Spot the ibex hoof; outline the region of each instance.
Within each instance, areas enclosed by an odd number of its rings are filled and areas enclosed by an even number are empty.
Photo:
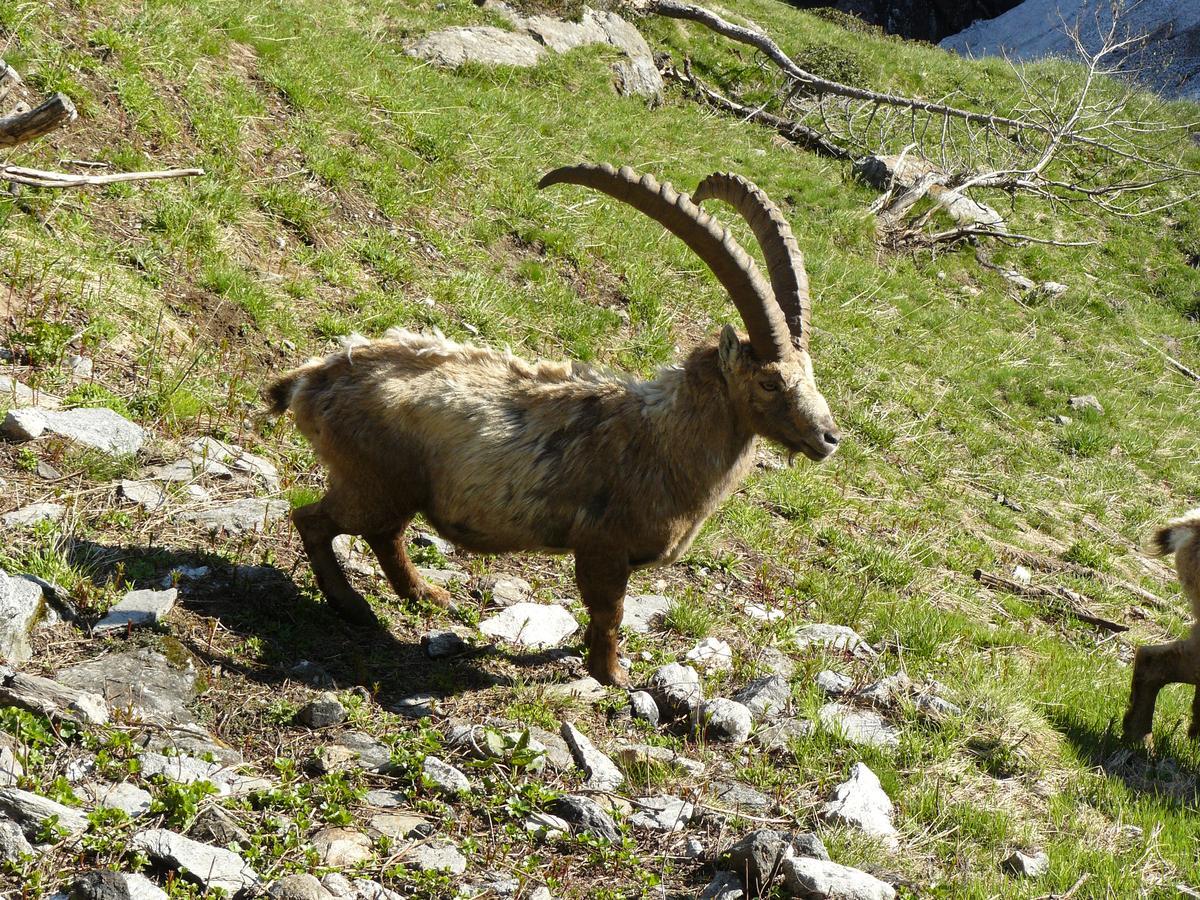
[[[449,608],[452,598],[450,593],[446,590],[435,585],[425,584],[417,589],[416,594],[416,599],[427,602],[442,608]]]
[[[589,667],[590,674],[601,684],[622,688],[627,688],[630,684],[629,677],[625,670],[618,665],[611,667],[603,667],[595,668]]]

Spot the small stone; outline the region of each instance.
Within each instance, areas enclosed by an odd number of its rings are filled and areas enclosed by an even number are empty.
[[[754,681],[741,690],[734,694],[734,699],[748,708],[756,719],[775,719],[786,712],[791,696],[790,687],[786,680],[778,676],[768,676]]]
[[[541,649],[559,646],[564,640],[578,630],[578,621],[562,606],[530,603],[519,603],[508,607],[498,614],[480,623],[479,630],[486,635],[502,639],[533,649]]]
[[[732,668],[733,662],[733,651],[728,643],[720,639],[710,637],[699,642],[686,655],[687,660],[704,669],[715,671],[722,671]]]
[[[457,655],[469,649],[469,645],[460,635],[450,630],[437,630],[425,633],[421,638],[421,645],[427,656],[432,659],[437,659]]]
[[[828,861],[801,857],[792,857],[784,861],[782,866],[785,886],[793,895],[818,900],[825,897],[829,900],[894,900],[896,893],[892,886],[863,871]]]
[[[696,837],[689,837],[686,842],[685,847],[685,856],[690,859],[699,860],[703,859],[706,853],[706,849],[704,843]]]
[[[6,786],[15,785],[24,774],[24,769],[17,754],[20,749],[18,742],[5,733],[0,732],[0,786]]]
[[[323,865],[334,867],[348,867],[371,859],[373,855],[372,842],[366,835],[356,830],[340,827],[329,827],[321,830],[311,837],[311,843]]]
[[[1064,294],[1069,290],[1069,286],[1065,284],[1053,281],[1045,281],[1040,286],[1041,290],[1047,295],[1056,297]]]
[[[702,729],[706,738],[725,743],[740,744],[745,742],[749,737],[753,722],[753,718],[749,709],[739,702],[724,698],[715,698],[703,702],[691,719],[693,728]]]
[[[28,661],[32,655],[30,640],[31,631],[45,615],[46,607],[43,588],[29,579],[11,576],[0,568],[0,659],[19,665]]]
[[[444,556],[451,556],[455,554],[456,550],[455,545],[437,535],[427,532],[422,531],[416,533],[412,539],[412,544],[422,547],[430,547],[436,550]]]
[[[151,626],[158,624],[174,606],[177,598],[177,589],[171,588],[163,591],[147,590],[137,590],[127,593],[93,628],[93,633],[100,634],[124,630],[128,628]]]
[[[251,843],[250,835],[239,825],[230,812],[215,804],[206,804],[201,810],[189,830],[189,837],[202,842],[224,847],[233,845],[245,847]]]
[[[624,775],[608,757],[597,749],[587,737],[570,723],[563,722],[561,728],[561,735],[567,743],[577,764],[588,776],[583,787],[590,789],[610,791],[615,790],[624,782]]]
[[[608,690],[593,677],[587,676],[562,685],[550,685],[545,688],[545,696],[552,699],[575,700],[586,702],[595,702],[605,697]]]
[[[132,840],[133,849],[144,851],[152,859],[168,867],[178,870],[207,889],[219,888],[231,894],[257,886],[261,877],[237,854],[227,849],[209,846],[164,829],[152,829],[135,834]]]
[[[70,354],[66,357],[65,361],[72,374],[81,379],[87,379],[91,378],[94,368],[93,360],[77,354]]]
[[[1071,397],[1068,402],[1071,409],[1078,411],[1091,410],[1100,413],[1104,412],[1103,406],[1095,395],[1081,395]]]
[[[236,795],[271,787],[270,783],[264,779],[240,775],[218,762],[211,762],[189,754],[179,753],[169,756],[153,751],[146,751],[138,755],[142,776],[160,775],[172,781],[189,784],[206,781],[213,785],[221,796]]]
[[[1022,565],[1016,565],[1012,572],[1012,579],[1022,585],[1029,585],[1032,580],[1032,573],[1030,569]]]
[[[853,690],[854,680],[848,676],[828,670],[824,670],[816,676],[816,684],[827,696],[834,697],[842,696]]]
[[[291,666],[287,671],[288,676],[316,687],[329,687],[333,685],[333,680],[325,668],[318,663],[308,660],[301,660]]]
[[[321,877],[321,884],[332,896],[340,898],[356,898],[357,894],[353,885],[348,878],[340,873],[330,872]]]
[[[533,890],[528,896],[528,900],[553,900],[552,894],[546,886],[540,885]]]
[[[40,407],[46,409],[58,409],[62,402],[55,396],[39,390],[35,390],[7,375],[0,375],[0,399],[7,398],[13,407]],[[8,359],[4,351],[0,351],[0,359]],[[19,413],[24,409],[17,409]]]
[[[672,663],[661,667],[652,675],[648,689],[661,711],[671,718],[681,718],[688,715],[700,705],[703,696],[698,673],[692,667]]]
[[[1010,874],[1020,877],[1038,878],[1045,874],[1049,869],[1050,861],[1048,855],[1045,851],[1035,851],[1028,854],[1018,850],[1011,854],[1000,863],[1001,869]]]
[[[644,691],[635,691],[630,694],[630,708],[633,717],[647,722],[652,726],[656,727],[659,723],[660,719],[659,709],[652,696]]]
[[[275,900],[328,900],[333,896],[314,875],[306,873],[287,875],[273,883],[267,890],[267,895]]]
[[[19,824],[7,818],[0,818],[0,862],[18,862],[23,855],[34,856],[34,849],[26,838],[22,829]]]
[[[334,692],[324,692],[306,704],[296,716],[299,721],[311,728],[324,728],[338,725],[345,721],[348,713]]]
[[[570,824],[560,817],[545,813],[535,812],[528,817],[525,822],[525,828],[526,832],[543,840],[553,840],[570,832]]]
[[[745,613],[751,618],[760,621],[770,622],[780,620],[787,616],[782,610],[774,609],[769,609],[762,605],[750,603],[745,606]]]
[[[419,693],[400,698],[390,710],[412,719],[422,719],[429,718],[439,713],[440,708],[439,703],[440,698],[432,694],[426,693]]]
[[[453,766],[433,756],[427,756],[423,762],[422,767],[423,775],[437,791],[449,796],[470,792],[471,784],[466,775]]]
[[[892,821],[893,808],[891,800],[884,791],[876,775],[863,763],[854,763],[849,779],[836,788],[830,800],[821,811],[820,816],[825,822],[855,827],[874,837],[880,838],[887,846],[894,849],[899,846],[898,834]]]
[[[422,817],[410,814],[400,813],[389,813],[374,815],[369,821],[369,827],[380,834],[395,839],[403,839],[426,832],[429,828],[430,823]]]
[[[740,815],[747,813],[762,816],[772,813],[776,804],[768,797],[759,791],[738,781],[722,780],[713,780],[707,787],[711,801],[706,800],[705,805],[706,810],[720,814]]]
[[[264,458],[250,453],[237,445],[226,443],[206,435],[191,443],[189,449],[193,459],[203,462],[212,460],[239,472],[255,476],[270,492],[278,492],[281,486],[277,469],[274,464]]]
[[[133,819],[149,812],[152,797],[150,793],[129,782],[108,783],[90,782],[79,786],[80,796],[95,806],[101,808],[120,809]]]
[[[810,736],[815,728],[814,723],[807,720],[783,719],[772,723],[755,731],[753,737],[754,742],[765,751],[769,753],[789,753],[796,742]]]
[[[762,669],[769,674],[780,676],[787,680],[791,679],[795,673],[795,662],[786,654],[773,646],[759,649],[757,660]]]
[[[779,874],[783,862],[797,853],[793,834],[771,829],[757,829],[747,834],[729,849],[723,858],[723,862],[742,878],[750,892],[756,895],[765,892]],[[824,845],[816,838],[820,851],[824,852]],[[823,857],[829,859],[827,853]]]
[[[139,452],[147,435],[143,428],[107,408],[80,408],[68,410],[37,410],[37,415],[42,418],[44,431],[63,437],[73,442],[114,455],[130,455]],[[8,432],[8,418],[4,426],[0,426],[0,431]],[[15,411],[10,410],[10,419]]]
[[[452,843],[437,844],[420,844],[410,849],[402,859],[403,863],[424,871],[442,872],[454,875],[460,875],[466,871],[467,860]]]
[[[647,768],[653,764],[659,764],[677,767],[696,777],[704,773],[704,764],[696,760],[683,756],[668,748],[639,744],[619,746],[614,755],[626,769],[637,767]]]
[[[906,674],[902,671],[878,680],[859,692],[859,699],[881,707],[886,707],[894,705],[904,696],[908,695],[913,689],[913,684]]]
[[[854,630],[846,626],[823,624],[813,624],[797,628],[794,637],[798,650],[813,646],[834,650],[846,651],[857,657],[867,658],[877,656],[876,651]]]
[[[958,716],[963,714],[963,710],[956,705],[942,698],[931,693],[922,693],[916,697],[915,704],[918,710],[933,717]]]
[[[646,829],[671,833],[681,831],[691,819],[694,811],[694,805],[677,797],[661,795],[656,797],[642,798],[635,801],[636,811],[627,819],[632,825]]]
[[[723,872],[719,871],[699,895],[699,900],[742,900],[745,896],[741,882],[737,875],[731,872]]]
[[[141,874],[120,872],[105,870],[93,870],[78,877],[73,885],[69,896],[71,900],[167,900],[168,894]]]
[[[285,516],[290,508],[288,502],[271,499],[248,498],[199,510],[186,510],[180,513],[180,519],[194,522],[208,530],[211,534],[226,533],[232,535],[262,532],[266,525]]]
[[[899,731],[893,726],[887,723],[875,712],[855,709],[839,703],[829,703],[820,709],[818,715],[821,723],[826,729],[841,733],[846,740],[852,743],[872,746],[893,748],[899,746]]]
[[[367,792],[363,800],[367,805],[378,808],[393,808],[403,806],[406,801],[406,796],[402,792],[382,789],[376,789]]]
[[[149,481],[141,481],[121,479],[118,489],[120,497],[151,511],[161,508],[167,502],[168,496],[165,490],[159,485]]]
[[[28,838],[35,840],[44,823],[49,819],[56,817],[56,825],[74,836],[81,833],[88,828],[87,818],[80,810],[66,806],[31,792],[10,786],[0,788],[0,813],[18,823]]]
[[[477,581],[477,589],[479,593],[489,595],[492,605],[499,607],[507,607],[530,600],[533,595],[533,589],[527,581],[519,577],[503,576],[485,576]]]
[[[554,800],[550,805],[550,811],[575,826],[575,830],[595,837],[613,842],[619,841],[620,834],[611,816],[593,800],[587,797],[576,795],[567,795]]]
[[[1063,426],[1070,425],[1073,421],[1072,417],[1060,414],[1056,414],[1053,420],[1056,425]]]
[[[671,605],[670,599],[664,596],[655,594],[645,594],[641,595],[627,595],[624,602],[624,609],[621,624],[622,628],[632,632],[644,634],[650,632],[655,622],[659,621],[667,612]]]
[[[0,424],[0,435],[7,440],[15,442],[23,442],[37,439],[46,430],[47,422],[41,410],[30,408],[8,409],[5,419]]]
[[[49,502],[42,502],[25,506],[0,516],[0,523],[9,528],[24,527],[31,527],[43,522],[56,522],[61,520],[66,512],[66,508],[60,504]]]

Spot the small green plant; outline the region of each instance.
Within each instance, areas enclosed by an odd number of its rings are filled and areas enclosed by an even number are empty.
[[[43,367],[57,364],[60,360],[67,344],[74,334],[74,329],[70,324],[39,319],[33,319],[26,322],[22,328],[9,335],[9,343],[17,357],[26,364],[35,367]]]
[[[692,638],[700,639],[708,636],[717,618],[709,608],[694,597],[673,600],[664,617],[664,622],[670,629]]]
[[[168,827],[183,828],[189,827],[199,813],[201,802],[207,797],[217,795],[220,791],[208,780],[200,780],[186,784],[169,780],[156,775],[158,790],[151,803],[150,813],[162,815]]]

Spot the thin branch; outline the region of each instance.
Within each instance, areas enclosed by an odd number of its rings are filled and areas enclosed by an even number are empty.
[[[78,116],[76,110],[70,99],[62,93],[57,93],[32,110],[0,118],[0,147],[12,147],[22,144],[51,132],[72,121]]]
[[[205,175],[204,169],[193,168],[152,171],[119,173],[103,175],[78,175],[33,169],[16,166],[0,165],[0,179],[19,184],[36,187],[57,188],[65,188],[87,186],[99,186],[125,182],[168,179]]]
[[[1197,382],[1200,382],[1200,374],[1191,369],[1178,360],[1172,357],[1159,348],[1144,339],[1139,338],[1140,342],[1145,346],[1157,352],[1170,365],[1182,374]]]
[[[1099,242],[1094,240],[1080,241],[1064,241],[1037,237],[1029,235],[972,226],[965,226],[930,235],[928,240],[934,243],[952,242],[972,237],[989,237],[1017,242],[1025,242],[1064,247],[1074,247],[1095,246]]]

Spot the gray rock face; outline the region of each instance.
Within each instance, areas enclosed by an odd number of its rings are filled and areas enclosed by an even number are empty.
[[[848,676],[828,670],[824,670],[816,676],[816,684],[827,696],[836,698],[852,692],[854,680]]]
[[[0,375],[0,398],[9,401],[12,406],[17,407],[35,406],[47,409],[57,409],[60,404],[59,398],[47,393],[33,390],[26,385],[6,375]]]
[[[118,490],[120,497],[151,511],[158,509],[167,503],[168,495],[162,486],[152,482],[123,479],[119,484]]]
[[[23,578],[8,575],[4,570],[0,568],[0,658],[17,666],[31,659],[32,651],[29,642],[30,632],[45,613],[45,603],[42,589],[36,584]]]
[[[433,756],[427,756],[422,764],[422,771],[425,778],[441,793],[452,796],[457,794],[471,792],[471,783],[465,774],[453,766]]]
[[[151,829],[134,834],[132,845],[163,865],[176,869],[207,889],[220,888],[232,894],[244,889],[252,888],[259,884],[261,878],[239,855],[227,849],[209,846],[164,829]]]
[[[786,679],[779,676],[769,676],[755,680],[734,695],[734,699],[742,704],[750,710],[755,719],[774,719],[786,713],[790,698],[790,687]]]
[[[331,769],[327,767],[324,771],[332,771],[345,765],[352,765],[363,770],[382,774],[391,768],[391,751],[389,747],[371,736],[362,732],[350,731],[339,735],[338,743],[326,748],[325,763],[334,765]]]
[[[812,646],[848,652],[857,657],[871,658],[878,654],[869,646],[857,632],[846,626],[823,624],[811,624],[796,629],[794,636],[797,647],[803,649]]]
[[[703,702],[693,716],[693,725],[698,729],[702,729],[707,739],[724,743],[739,744],[744,743],[749,737],[753,722],[752,714],[746,706],[736,701],[725,698],[715,698]]]
[[[711,781],[707,787],[708,796],[704,804],[707,811],[739,815],[748,813],[754,815],[765,816],[774,810],[776,803],[761,792],[747,785],[737,781],[721,779]]]
[[[432,659],[437,659],[460,654],[470,647],[460,635],[450,630],[429,631],[421,637],[421,645],[427,656]]]
[[[66,508],[60,504],[49,502],[42,502],[28,505],[0,516],[0,523],[9,528],[30,527],[46,521],[56,522],[61,520],[66,512]]]
[[[852,767],[850,778],[836,788],[831,798],[822,809],[820,815],[824,821],[858,828],[871,836],[879,838],[888,846],[894,848],[899,846],[898,833],[892,821],[893,805],[874,773],[861,761]]]
[[[106,870],[94,870],[81,875],[75,880],[70,893],[71,900],[166,900],[168,894],[144,876],[136,873],[125,873]]]
[[[658,726],[660,719],[660,715],[658,707],[651,695],[644,691],[635,691],[630,694],[630,709],[634,718],[649,722],[651,726]]]
[[[808,720],[780,719],[765,727],[761,728],[754,733],[753,740],[764,750],[770,753],[787,753],[791,751],[793,746],[798,740],[808,737],[814,730],[814,723]]]
[[[608,757],[597,749],[587,737],[570,723],[564,722],[561,727],[561,733],[572,753],[578,766],[587,773],[588,777],[584,785],[587,789],[610,791],[619,787],[624,781],[624,775]]]
[[[483,634],[534,649],[557,647],[568,637],[578,630],[578,621],[562,606],[531,603],[518,603],[506,608],[496,615],[480,623],[479,629]]]
[[[26,838],[22,829],[19,824],[7,818],[0,818],[0,861],[9,862],[16,862],[24,855],[33,855],[34,851],[32,846]]]
[[[26,836],[34,840],[40,827],[50,817],[57,817],[57,825],[73,835],[81,833],[88,827],[87,818],[80,810],[66,806],[31,792],[10,786],[0,788],[0,813],[20,825]]]
[[[322,728],[334,726],[342,723],[348,714],[335,693],[329,692],[323,692],[304,706],[296,716],[300,721],[311,728]]]
[[[267,890],[267,895],[275,900],[328,900],[333,896],[314,875],[306,873],[285,876],[272,884]]]
[[[677,797],[665,795],[654,797],[640,798],[635,803],[636,811],[627,818],[630,824],[644,829],[671,833],[681,831],[691,819],[694,812],[694,805]]]
[[[768,829],[759,829],[749,833],[731,848],[726,854],[725,861],[733,871],[742,878],[752,894],[764,891],[774,880],[780,872],[784,860],[794,855],[791,843],[791,836],[785,832]]]
[[[236,795],[263,788],[270,787],[270,783],[263,779],[240,775],[217,762],[209,762],[203,759],[183,753],[169,756],[153,751],[146,751],[138,755],[142,774],[146,776],[159,775],[179,783],[188,784],[204,781],[211,783],[221,796]]]
[[[651,57],[639,56],[616,61],[613,65],[614,85],[621,96],[638,96],[646,98],[656,103],[661,102],[664,90],[664,85],[661,74]]]
[[[896,895],[893,887],[863,871],[828,861],[799,857],[793,857],[784,861],[782,866],[785,886],[793,895],[819,900],[893,900]]]
[[[648,633],[652,628],[655,622],[661,619],[671,606],[671,601],[666,596],[650,594],[630,595],[625,598],[621,628],[637,633]]]
[[[700,706],[703,696],[699,675],[694,668],[673,663],[660,667],[652,676],[647,689],[656,702],[660,710],[670,718],[681,718],[689,715]]]
[[[202,461],[213,460],[233,470],[253,477],[260,481],[269,491],[276,492],[281,488],[277,469],[273,463],[263,457],[257,456],[236,445],[224,442],[209,436],[205,436],[191,443],[188,448],[193,457]]]
[[[419,816],[403,813],[385,813],[373,816],[369,822],[369,827],[376,832],[394,839],[403,839],[415,836],[421,836],[431,830],[430,822]]]
[[[232,535],[262,532],[266,525],[285,516],[289,510],[289,504],[283,500],[246,498],[229,503],[196,510],[188,510],[181,513],[181,518],[195,522],[214,534],[223,532]]]
[[[311,845],[316,851],[323,864],[332,867],[348,867],[371,859],[373,855],[372,842],[368,836],[353,829],[338,827],[323,828],[311,837]]]
[[[452,843],[445,842],[436,844],[419,844],[408,851],[402,859],[404,863],[423,871],[443,872],[453,875],[461,875],[466,871],[467,860]]]
[[[593,800],[587,797],[576,795],[568,795],[556,799],[550,805],[550,811],[575,826],[576,831],[589,834],[595,837],[615,842],[619,840],[620,834],[615,823],[609,814]]]
[[[467,62],[475,62],[486,65],[506,65],[518,67],[535,67],[545,51],[542,45],[529,35],[510,32],[491,26],[454,27],[431,34],[416,42],[409,50],[410,55],[444,66],[456,68]]]
[[[127,593],[93,628],[94,633],[102,634],[132,627],[150,626],[159,623],[174,606],[177,598],[177,589],[171,588],[163,591],[147,590],[137,590]]]
[[[57,680],[65,686],[99,693],[112,708],[126,711],[133,717],[163,725],[178,725],[195,722],[187,706],[195,692],[196,674],[192,667],[180,668],[173,665],[163,655],[148,649],[132,651],[104,656],[61,671]]]
[[[613,755],[627,768],[637,766],[646,767],[654,763],[678,767],[695,777],[703,774],[705,767],[702,762],[684,756],[668,748],[641,744],[620,746]]]
[[[1002,870],[1015,876],[1035,878],[1044,875],[1049,869],[1050,860],[1046,851],[1036,851],[1028,854],[1018,850],[1003,860],[1000,865]]]
[[[819,719],[826,729],[839,732],[851,743],[892,748],[899,746],[899,732],[895,727],[887,723],[874,711],[861,710],[838,703],[830,703],[822,707],[819,712]]]
[[[486,576],[478,580],[477,587],[478,592],[489,596],[492,605],[499,607],[506,607],[530,600],[533,595],[533,589],[525,579],[511,576]]]
[[[11,440],[28,440],[46,433],[57,435],[76,443],[115,455],[137,454],[145,441],[146,433],[140,426],[105,408],[55,410],[26,408],[22,410],[10,410],[0,429],[0,433]]]
[[[731,872],[717,872],[710,883],[702,891],[699,896],[699,900],[742,900],[745,896],[741,882],[737,875]]]
[[[103,808],[120,809],[133,819],[149,811],[152,798],[150,793],[129,782],[110,783],[90,782],[80,786],[79,791],[81,797],[97,807]]]

